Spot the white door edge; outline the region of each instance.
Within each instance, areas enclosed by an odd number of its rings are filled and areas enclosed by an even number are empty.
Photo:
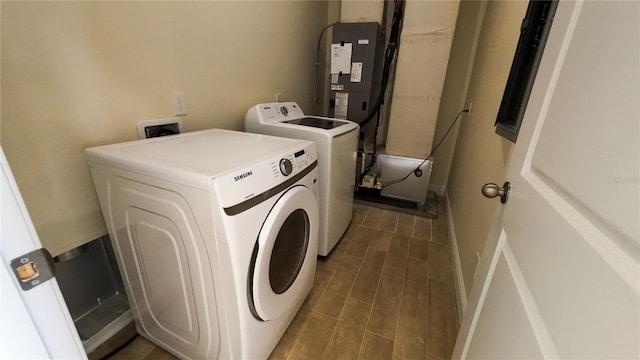
[[[539,344],[545,358],[557,359],[559,356],[554,343],[548,329],[542,320],[542,315],[527,284],[525,277],[515,258],[515,256],[506,240],[507,236],[503,230],[501,234],[502,244],[502,253],[513,276],[516,287],[525,306],[528,310],[527,315]]]
[[[2,262],[3,277],[8,276],[7,281],[2,281],[2,300],[11,298],[16,307],[23,308],[16,301],[21,301],[25,311],[14,312],[2,301],[0,326],[2,335],[8,334],[12,337],[4,336],[0,337],[0,355],[10,358],[19,358],[24,357],[37,347],[41,346],[45,349],[49,358],[84,359],[86,355],[74,324],[55,278],[49,280],[25,292],[18,284],[10,264],[12,260],[24,254],[42,247],[3,151],[0,150],[0,166],[3,174],[0,179],[2,208],[2,224],[11,223],[11,226],[1,226],[0,255]]]
[[[500,235],[492,237],[488,239],[480,261],[478,270],[480,274],[487,274],[485,278],[477,278],[477,282],[483,282],[475,284],[470,295],[470,302],[467,311],[472,311],[474,316],[464,318],[460,328],[460,332],[453,351],[452,359],[465,359],[484,303],[499,257],[499,255],[506,242],[506,234],[500,229]],[[494,217],[501,215],[499,209]],[[498,239],[495,243],[489,239]],[[487,252],[493,250],[495,250],[489,254]]]

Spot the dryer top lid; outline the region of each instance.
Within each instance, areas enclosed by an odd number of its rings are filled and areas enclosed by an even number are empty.
[[[181,134],[89,148],[85,150],[87,160],[98,163],[152,176],[176,178],[195,187],[207,189],[211,179],[247,166],[248,165],[266,161],[276,156],[285,157],[310,145],[311,141],[284,138],[219,129],[206,130]]]

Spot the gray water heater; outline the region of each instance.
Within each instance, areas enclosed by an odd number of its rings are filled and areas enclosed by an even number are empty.
[[[363,23],[338,23],[333,26],[333,33],[331,49],[331,66],[329,104],[328,115],[332,117],[354,121],[359,123],[367,117],[379,94],[381,70],[384,45],[384,33],[377,22],[365,22]]]

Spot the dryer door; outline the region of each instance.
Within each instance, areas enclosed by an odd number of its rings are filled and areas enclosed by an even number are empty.
[[[253,315],[258,319],[266,321],[279,318],[297,304],[299,299],[305,296],[312,285],[316,262],[318,234],[318,206],[316,198],[311,190],[303,186],[295,186],[284,193],[271,210],[262,227],[252,258],[252,270],[249,302],[252,306]]]

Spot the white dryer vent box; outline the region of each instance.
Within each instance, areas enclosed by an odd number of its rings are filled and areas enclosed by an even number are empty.
[[[139,121],[138,126],[138,131],[139,139],[143,139],[164,136],[178,134],[182,133],[182,119],[175,117],[170,118],[155,119]]]

